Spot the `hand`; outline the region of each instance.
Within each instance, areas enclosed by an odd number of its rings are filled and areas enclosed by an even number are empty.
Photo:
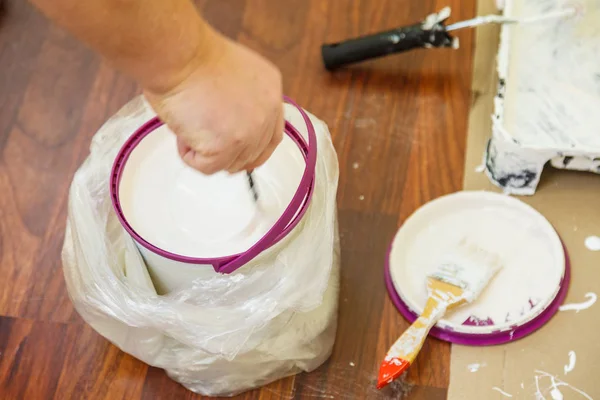
[[[266,162],[282,139],[284,126],[281,74],[276,67],[256,53],[215,33],[210,40],[210,49],[204,48],[197,57],[186,66],[187,76],[173,87],[159,92],[145,90],[146,97],[158,115],[177,136],[179,153],[185,163],[205,174],[212,174],[223,170],[233,173],[255,169]]]

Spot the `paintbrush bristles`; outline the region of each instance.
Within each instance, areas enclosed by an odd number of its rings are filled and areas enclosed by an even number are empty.
[[[503,262],[499,256],[463,239],[458,245],[455,251],[445,257],[434,272],[429,277],[464,289],[464,297],[466,301],[473,301],[498,271],[502,268]]]

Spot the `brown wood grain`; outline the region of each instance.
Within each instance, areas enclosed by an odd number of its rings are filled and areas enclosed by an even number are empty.
[[[461,188],[468,111],[471,101],[472,31],[460,32],[461,49],[420,51],[378,59],[329,74],[321,67],[320,44],[416,22],[428,14],[450,4],[454,21],[474,16],[475,1],[341,0],[198,0],[206,17],[221,31],[260,52],[277,64],[283,73],[285,92],[328,124],[339,156],[341,173],[338,198],[342,247],[342,270],[338,335],[332,358],[317,371],[278,381],[260,390],[243,394],[239,399],[400,399],[405,391],[395,388],[379,391],[373,389],[378,365],[388,347],[408,325],[387,298],[383,281],[383,265],[388,244],[401,222],[424,202]],[[24,1],[8,0],[0,26],[0,273],[0,399],[201,399],[169,379],[162,370],[149,367],[115,348],[86,325],[75,312],[69,300],[62,275],[60,257],[65,224],[68,189],[73,174],[87,153],[91,136],[106,119],[139,91],[135,84],[118,73],[74,39],[50,24]],[[413,386],[407,399],[444,399],[448,388],[450,346],[430,338],[408,375],[408,382]]]

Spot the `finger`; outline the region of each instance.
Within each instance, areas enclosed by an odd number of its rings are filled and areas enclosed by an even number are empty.
[[[187,145],[185,141],[181,138],[178,135],[177,137],[177,149],[180,156],[183,159],[187,152],[188,153],[191,149],[191,147]]]
[[[253,146],[251,147],[249,146],[244,149],[232,163],[230,167],[226,170],[232,174],[240,172],[244,170],[244,166],[248,164],[248,160],[255,159],[250,155],[255,154],[259,151],[255,150],[260,146]],[[265,136],[268,138],[268,135],[262,135]]]
[[[252,170],[257,168],[263,165],[272,155],[275,150],[281,142],[283,138],[283,133],[285,121],[283,117],[283,111],[281,111],[276,121],[274,130],[273,135],[270,142],[259,156],[254,160],[245,165],[243,169],[248,170]]]
[[[211,175],[220,171],[229,169],[230,165],[238,156],[235,150],[240,151],[232,147],[230,151],[222,152],[215,152],[214,155],[206,156],[193,149],[182,139],[178,138],[177,143],[179,153],[185,164],[207,175]]]
[[[245,170],[245,166],[257,158],[269,144],[272,139],[274,131],[273,119],[263,126],[261,130],[260,140],[255,146],[247,146],[240,154],[228,170],[229,173],[236,173]]]

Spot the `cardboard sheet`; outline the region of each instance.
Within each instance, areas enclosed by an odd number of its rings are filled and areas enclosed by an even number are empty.
[[[600,300],[589,308],[581,311],[561,311],[544,327],[526,338],[507,345],[480,348],[452,346],[449,400],[471,400],[512,398],[541,400],[600,399]],[[532,197],[518,197],[539,210],[555,227],[567,247],[572,265],[572,279],[566,303],[581,303],[587,300],[586,293],[600,294],[600,252],[587,250],[584,243],[587,236],[600,235],[600,175],[556,170],[546,167],[537,193]],[[498,29],[494,27],[483,27],[477,33],[472,89],[474,94],[469,126],[464,183],[465,190],[497,190],[483,173],[476,172],[476,167],[481,164],[484,148],[491,131],[491,117],[495,87],[495,57],[498,41]],[[478,15],[496,12],[494,2],[490,0],[478,0]],[[575,363],[572,371],[566,372],[570,363],[569,351],[575,353]],[[510,287],[506,294],[510,297]]]

